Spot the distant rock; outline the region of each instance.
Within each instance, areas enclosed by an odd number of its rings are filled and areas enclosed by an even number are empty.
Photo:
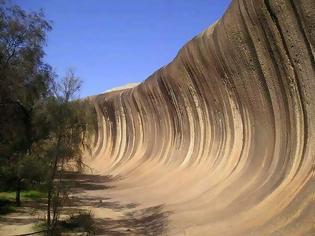
[[[113,88],[105,91],[104,93],[106,93],[116,91],[127,89],[135,87],[141,83],[129,83],[127,84]]]

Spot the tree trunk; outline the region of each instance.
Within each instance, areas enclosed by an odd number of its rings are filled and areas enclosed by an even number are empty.
[[[51,221],[51,192],[52,192],[50,188],[50,186],[49,186],[47,198],[47,224],[50,229]]]
[[[56,175],[58,162],[58,151],[61,140],[61,135],[59,135],[58,140],[56,145],[55,156],[53,161],[53,165],[51,175],[48,184],[47,203],[47,224],[50,230],[52,230],[51,228],[52,224],[51,219],[51,208],[52,196],[54,185],[54,180]]]
[[[19,177],[16,182],[16,196],[15,200],[16,204],[18,207],[21,206],[20,194],[21,192],[21,180]]]

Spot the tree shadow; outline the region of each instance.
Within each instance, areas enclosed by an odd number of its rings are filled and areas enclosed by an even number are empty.
[[[45,209],[45,201],[40,199],[39,198],[36,202],[31,200],[26,200],[22,202],[22,206],[18,207],[16,207],[16,205],[14,201],[0,201],[0,205],[5,204],[3,207],[12,208],[12,210],[10,209],[2,214],[0,214],[0,224],[5,225],[15,225],[20,226],[34,223],[34,219],[36,219],[36,215],[38,210],[42,210]],[[0,231],[0,236],[1,234],[1,229]]]
[[[93,218],[93,227],[95,235],[106,235],[110,236],[127,235],[165,235],[167,231],[168,219],[170,212],[166,211],[163,205],[160,205],[141,209],[140,205],[133,203],[123,203],[104,196],[107,192],[103,190],[116,187],[114,185],[117,178],[113,178],[109,176],[104,176],[78,173],[76,172],[66,172],[62,181],[67,185],[69,191],[71,194],[69,203],[63,209],[63,214],[71,216],[73,213],[77,214],[83,211],[81,209],[97,208],[106,211],[106,209],[120,213],[119,217],[111,218]],[[47,207],[45,199],[39,199],[36,201],[28,201],[23,203],[23,207],[19,208],[16,217],[14,214],[10,217],[2,218],[0,217],[1,224],[20,226],[33,223],[35,218],[35,212],[30,218],[29,214],[32,209],[41,210],[43,213]],[[20,217],[27,215],[29,217]]]
[[[63,183],[69,188],[72,193],[79,193],[83,191],[98,190],[104,190],[115,187],[111,185],[116,179],[110,176],[95,175],[91,174],[87,174],[76,172],[65,172],[63,175]]]
[[[0,217],[0,221],[2,224],[11,225],[18,225],[16,226],[30,224],[34,223],[34,219],[30,218],[26,218],[12,217],[8,218]]]
[[[124,210],[128,210],[133,209],[139,205],[134,203],[129,203],[125,204],[117,201],[112,201],[112,199],[111,198],[97,197],[82,197],[72,196],[71,199],[71,207],[77,207],[75,208],[84,207],[88,207],[99,208],[110,209],[114,211],[119,212]]]
[[[100,195],[98,196],[90,196],[94,194],[89,194],[81,196],[78,193],[82,192],[89,193],[89,191],[104,190],[115,187],[115,181],[119,179],[108,176],[103,176],[97,175],[72,173],[70,172],[65,174],[65,180],[77,182],[72,186],[71,190],[74,194],[71,198],[71,206],[77,208],[88,207],[109,209],[116,212],[120,212],[124,215],[118,219],[108,218],[96,218],[94,223],[95,235],[107,235],[111,236],[122,235],[165,235],[167,230],[168,218],[171,212],[165,210],[163,205],[156,206],[142,209],[136,209],[140,205],[133,203],[122,203]]]
[[[11,202],[12,206],[14,206],[14,210],[4,215],[0,216],[0,224],[5,225],[12,225],[21,226],[29,224],[33,224],[35,219],[37,219],[36,214],[36,212],[41,208],[36,205],[36,209],[33,204],[30,203],[30,201],[26,201],[28,202],[23,202],[23,205],[20,207],[15,207],[15,203]],[[37,204],[42,205],[42,202]],[[0,231],[0,236],[1,234],[1,229]]]
[[[109,218],[103,219],[97,219],[95,226],[95,235],[109,235],[113,236],[124,235],[165,235],[167,231],[168,219],[170,212],[165,212],[162,205],[158,205],[160,206],[151,207],[139,210],[135,210],[127,213],[122,218],[117,220]]]

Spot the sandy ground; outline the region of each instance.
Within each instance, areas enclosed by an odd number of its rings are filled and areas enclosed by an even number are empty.
[[[16,213],[12,213],[5,216],[1,216],[0,219],[0,235],[3,236],[7,235],[7,236],[23,234],[31,232],[34,232],[34,221],[37,221],[35,220],[34,220],[33,216],[28,213],[29,208],[24,208],[23,210]]]
[[[158,206],[146,208],[141,207],[133,203],[115,201],[107,196],[109,189],[115,188],[115,180],[106,176],[87,174],[68,173],[64,180],[72,183],[70,198],[71,205],[66,207],[62,216],[64,219],[67,215],[85,210],[91,212],[95,220],[96,230],[97,235],[150,235],[154,233],[154,235],[162,233],[164,230],[166,215],[162,212],[162,208]],[[37,231],[34,226],[42,221],[45,215],[45,202],[37,203],[30,201],[23,203],[23,207],[17,208],[17,212],[0,216],[0,236],[10,236],[34,232]]]

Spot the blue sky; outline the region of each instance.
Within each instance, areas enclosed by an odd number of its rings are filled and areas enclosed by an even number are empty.
[[[89,0],[11,0],[11,2],[19,5],[25,10],[34,10],[43,9],[47,19],[53,21],[53,29],[48,36],[48,44],[46,50],[46,60],[60,76],[69,68],[74,68],[77,74],[83,81],[81,96],[83,97],[100,93],[111,88],[134,82],[140,82],[144,80],[155,71],[172,60],[180,48],[189,40],[221,17],[231,0]]]

